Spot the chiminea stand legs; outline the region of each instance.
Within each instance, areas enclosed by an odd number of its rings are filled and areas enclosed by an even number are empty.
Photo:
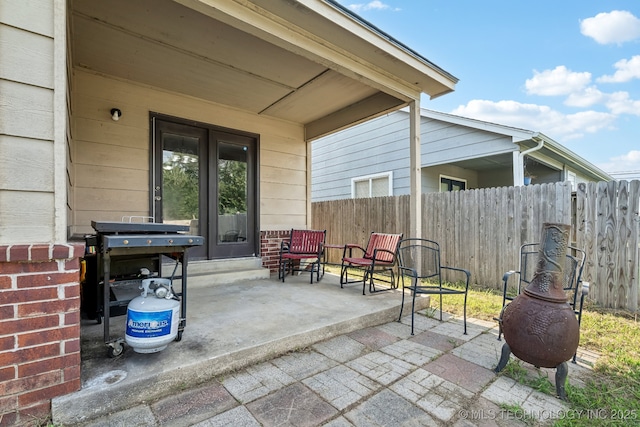
[[[557,395],[561,400],[566,401],[568,400],[566,394],[565,385],[568,374],[568,366],[566,361],[556,366],[556,373],[555,377],[556,387],[556,391]],[[511,354],[511,350],[508,344],[504,342],[501,352],[501,356],[500,360],[498,364],[494,370],[495,373],[499,373],[504,369],[508,362]]]

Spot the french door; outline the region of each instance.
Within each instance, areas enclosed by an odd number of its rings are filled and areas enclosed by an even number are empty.
[[[190,233],[205,236],[205,245],[190,250],[190,258],[195,259],[212,259],[251,256],[257,254],[257,177],[256,170],[257,137],[221,129],[211,126],[152,115],[152,151],[151,202],[153,215],[156,222],[186,225],[190,226]]]

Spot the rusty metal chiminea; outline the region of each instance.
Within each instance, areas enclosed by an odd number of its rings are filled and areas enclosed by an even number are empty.
[[[494,371],[499,372],[506,367],[511,352],[518,358],[537,367],[556,368],[556,392],[561,399],[567,400],[564,386],[568,372],[567,362],[575,353],[579,343],[579,325],[573,309],[567,302],[567,297],[563,288],[563,275],[569,235],[571,226],[566,224],[544,223],[537,265],[532,281],[505,309],[501,317],[502,328],[505,340],[500,361]]]

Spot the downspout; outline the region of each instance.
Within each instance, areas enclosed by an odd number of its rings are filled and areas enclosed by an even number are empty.
[[[514,182],[514,186],[520,186],[524,185],[524,157],[528,154],[540,150],[544,145],[544,140],[540,138],[539,140],[537,136],[532,138],[532,140],[538,140],[537,146],[531,148],[521,152],[514,152],[514,163],[513,170]]]

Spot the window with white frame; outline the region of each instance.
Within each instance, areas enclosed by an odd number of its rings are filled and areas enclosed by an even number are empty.
[[[392,184],[393,186],[392,171],[384,173],[353,178],[351,179],[352,194],[352,198],[361,198],[378,197],[389,196],[393,195]]]

